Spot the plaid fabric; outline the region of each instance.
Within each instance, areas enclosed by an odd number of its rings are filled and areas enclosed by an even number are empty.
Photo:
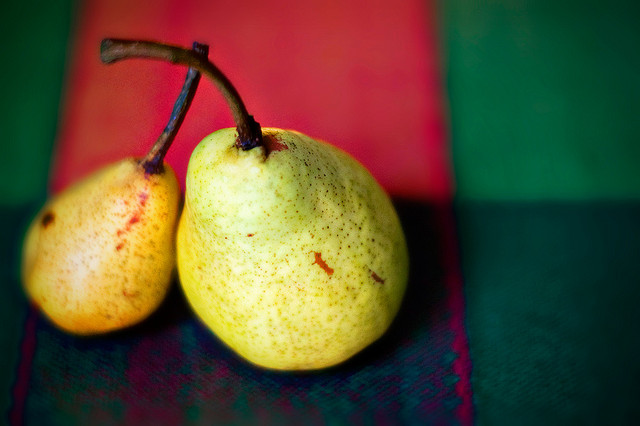
[[[30,310],[26,319],[10,418],[13,423],[42,424],[43,418],[54,424],[291,424],[303,422],[313,424],[470,424],[472,411],[469,384],[469,362],[463,320],[463,306],[450,209],[443,206],[428,208],[420,204],[402,202],[399,206],[405,225],[415,231],[409,239],[414,262],[406,301],[396,322],[382,339],[347,363],[325,371],[301,374],[264,371],[248,365],[231,352],[194,318],[176,286],[164,306],[149,320],[138,327],[106,337],[80,338],[70,336],[54,328],[34,310]]]

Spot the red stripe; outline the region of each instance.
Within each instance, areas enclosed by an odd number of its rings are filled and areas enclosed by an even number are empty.
[[[465,324],[465,305],[461,267],[458,251],[458,239],[452,207],[445,207],[442,213],[442,224],[445,234],[443,259],[448,276],[447,283],[449,295],[449,311],[453,313],[450,322],[450,328],[454,333],[453,349],[458,355],[453,364],[453,371],[460,378],[456,385],[456,393],[462,402],[457,409],[457,416],[461,424],[466,425],[473,424],[474,409],[472,400],[471,371],[472,366],[470,357],[468,339]]]
[[[363,0],[339,3],[316,0],[305,2],[244,0],[231,2],[157,0],[153,7],[124,0],[91,0],[84,2],[72,54],[52,176],[52,188],[57,191],[104,164],[146,152],[164,126],[186,71],[167,64],[143,60],[105,66],[98,60],[98,47],[102,37],[149,38],[188,46],[194,39],[211,45],[211,57],[232,80],[260,125],[295,129],[343,148],[363,163],[391,194],[414,199],[448,199],[452,191],[447,141],[444,136],[446,124],[438,54],[436,5],[433,1],[414,0],[394,3],[382,0]],[[189,113],[167,157],[182,185],[191,152],[203,137],[219,128],[232,126],[231,114],[212,84],[203,78]]]
[[[20,350],[20,358],[17,373],[16,380],[13,387],[13,403],[9,415],[10,424],[15,425],[23,424],[24,418],[24,414],[30,381],[32,364],[35,353],[37,341],[36,336],[36,327],[38,314],[34,307],[29,307],[23,328],[24,332]]]

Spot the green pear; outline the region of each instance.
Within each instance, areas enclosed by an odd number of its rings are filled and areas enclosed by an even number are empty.
[[[189,161],[186,179],[185,203],[177,230],[177,262],[180,281],[186,297],[196,314],[222,341],[248,361],[264,368],[280,370],[316,370],[342,363],[383,335],[397,314],[406,289],[408,274],[408,252],[400,221],[388,195],[364,167],[344,151],[294,131],[261,127],[249,114],[233,86],[215,65],[185,49],[154,42],[106,39],[102,45],[102,59],[109,62],[138,57],[164,60],[196,68],[209,77],[222,93],[230,107],[237,127],[217,131],[206,137],[194,150]]]
[[[175,267],[175,235],[181,199],[180,187],[173,170],[163,159],[182,121],[197,87],[200,75],[197,71],[190,69],[168,125],[146,157],[141,159],[128,158],[106,166],[59,193],[47,202],[28,228],[23,246],[22,279],[26,295],[56,326],[67,332],[82,335],[106,333],[133,325],[148,317],[161,303],[169,289]],[[207,46],[198,46],[200,52]]]
[[[366,169],[343,151],[299,133],[278,129],[263,129],[264,146],[245,151],[236,147],[236,129],[223,129],[208,136],[195,149],[189,162],[186,181],[185,204],[178,230],[177,245],[179,277],[185,294],[194,310],[219,338],[249,361],[267,368],[286,370],[318,369],[341,363],[379,338],[388,328],[399,309],[407,283],[408,255],[402,228],[390,199]]]

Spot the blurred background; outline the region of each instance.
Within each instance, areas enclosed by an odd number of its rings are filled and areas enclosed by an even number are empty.
[[[105,37],[153,39],[189,47],[194,40],[210,44],[211,58],[233,81],[250,111],[264,127],[293,128],[347,149],[368,166],[391,192],[412,198],[443,197],[450,193],[442,119],[440,72],[435,53],[435,30],[424,25],[427,14],[435,13],[421,2],[414,1],[392,6],[385,2],[354,2],[349,4],[310,2],[174,2],[89,1],[48,8],[61,17],[54,30],[67,37],[47,37],[43,31],[17,39],[16,55],[27,55],[34,44],[50,58],[52,71],[64,88],[58,101],[52,101],[51,126],[47,140],[57,142],[51,170],[53,192],[106,162],[126,156],[143,154],[163,129],[186,71],[170,64],[150,61],[131,61],[106,67],[99,60],[99,43]],[[203,137],[217,129],[233,125],[228,107],[208,81],[198,93],[189,117],[167,159],[183,179],[190,152]],[[21,79],[23,85],[32,87],[32,80],[41,80],[42,68],[38,66]],[[53,26],[50,15],[38,9],[26,16],[41,15],[47,26]],[[7,161],[17,173],[32,176],[14,161]],[[42,188],[42,178],[29,177],[32,188]],[[24,190],[13,189],[16,199]],[[24,141],[36,139],[22,135]]]
[[[25,316],[24,299],[17,284],[18,246],[26,223],[48,194],[55,192],[100,166],[129,155],[144,154],[163,128],[186,70],[158,62],[129,61],[107,66],[99,63],[98,44],[105,37],[153,39],[188,46],[195,40],[210,44],[210,57],[231,78],[253,116],[265,127],[292,128],[342,147],[364,163],[396,200],[450,206],[454,215],[464,294],[464,320],[472,368],[469,372],[475,419],[480,424],[510,424],[530,417],[532,423],[632,423],[639,420],[640,354],[640,130],[640,7],[633,1],[600,2],[500,0],[480,2],[467,0],[433,1],[277,2],[241,1],[46,1],[2,3],[1,69],[0,210],[2,226],[2,347],[11,348],[2,359],[2,409],[9,406]],[[219,128],[233,126],[229,110],[210,84],[204,80],[168,158],[183,184],[189,153],[204,136]]]

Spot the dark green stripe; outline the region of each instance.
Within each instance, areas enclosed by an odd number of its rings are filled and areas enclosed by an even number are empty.
[[[45,197],[52,149],[57,128],[58,112],[65,68],[68,53],[67,49],[74,9],[72,0],[50,2],[38,0],[34,2],[12,1],[0,3],[0,53],[2,60],[0,71],[0,127],[2,134],[0,142],[0,298],[2,305],[0,312],[0,410],[5,421],[11,401],[11,388],[19,355],[19,349],[26,304],[19,281],[19,258],[22,236],[29,220]]]
[[[639,420],[640,352],[640,274],[640,203],[533,203],[459,202],[457,206],[467,309],[467,322],[473,366],[472,382],[479,424],[631,424]]]
[[[2,60],[0,71],[0,94],[2,98],[0,105],[0,128],[2,132],[0,143],[0,206],[24,204],[42,196],[45,192],[51,158],[51,153],[57,129],[59,107],[68,52],[69,37],[74,13],[73,0],[49,1],[38,0],[29,2],[21,1],[1,2],[0,49]]]
[[[640,24],[640,3],[634,1],[618,2],[576,2],[506,0],[487,2],[468,0],[441,1],[443,15],[442,38],[451,113],[454,164],[459,197],[479,199],[565,199],[626,198],[640,196],[640,127],[637,123],[640,116]]]

